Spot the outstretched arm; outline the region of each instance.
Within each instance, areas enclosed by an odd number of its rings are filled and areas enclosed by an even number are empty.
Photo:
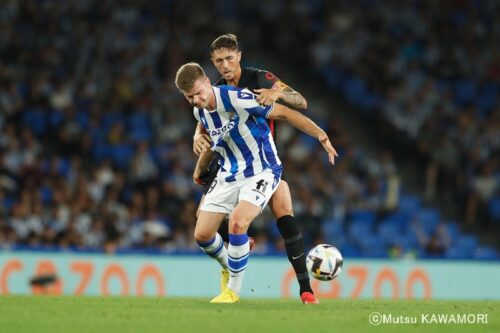
[[[329,162],[333,165],[335,162],[335,157],[339,155],[333,147],[325,131],[321,128],[309,118],[299,112],[285,107],[279,104],[275,104],[273,109],[268,116],[270,119],[283,120],[287,121],[293,126],[307,134],[318,139],[327,153],[329,158]]]

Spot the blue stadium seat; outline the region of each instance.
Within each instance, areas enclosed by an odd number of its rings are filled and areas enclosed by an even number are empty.
[[[76,113],[75,117],[77,122],[81,125],[83,129],[88,129],[89,127],[90,120],[89,118],[89,114],[88,112],[80,111]]]
[[[108,112],[110,113],[106,113],[102,116],[101,125],[102,129],[106,132],[110,129],[113,124],[117,123],[121,123],[125,124],[125,116],[123,113],[119,112]]]
[[[341,221],[331,220],[326,220],[322,225],[322,231],[325,238],[329,239],[334,238],[338,238],[344,234],[343,227],[343,225]]]
[[[23,124],[32,130],[33,133],[38,136],[45,134],[47,122],[46,115],[43,109],[37,108],[32,108],[34,109],[29,109],[24,112],[22,118],[23,116]]]
[[[108,158],[111,154],[111,148],[109,145],[102,143],[94,145],[93,144],[92,151],[92,156],[95,161],[99,162],[106,158]]]
[[[458,105],[462,106],[473,101],[477,94],[477,85],[471,80],[463,79],[456,82],[454,88],[454,100]]]
[[[343,70],[343,69],[336,67],[332,65],[333,66],[328,66],[323,69],[322,72],[324,78],[327,86],[332,90],[337,90],[339,87],[344,78],[345,74]]]
[[[113,161],[118,167],[122,168],[126,168],[134,152],[133,148],[129,145],[125,144],[119,144],[121,145],[112,146],[110,147],[111,153],[111,157]]]
[[[419,210],[421,206],[421,202],[420,198],[414,195],[407,194],[403,194],[400,196],[399,205],[399,210],[410,215],[414,214]]]
[[[369,210],[353,210],[349,215],[351,221],[354,222],[360,222],[368,224],[372,224],[375,222],[376,216],[374,212]]]
[[[384,218],[384,221],[389,221],[398,225],[403,229],[404,229],[408,227],[410,222],[410,215],[401,211],[397,211],[389,215]]]
[[[489,212],[491,219],[492,219],[497,222],[500,222],[500,196],[495,196],[497,197],[493,197],[488,204]]]
[[[362,221],[353,221],[347,228],[347,234],[349,239],[357,244],[364,238],[371,235],[373,230],[372,229],[372,225],[366,223]]]
[[[152,130],[149,118],[148,119],[148,114],[144,112],[134,112],[128,117],[127,121],[127,125],[129,129],[133,131],[137,130],[144,131],[152,131]]]
[[[348,102],[354,105],[359,105],[359,101],[361,100],[361,96],[364,96],[366,92],[366,81],[362,79],[353,76],[345,80],[342,84],[342,91],[344,95]]]
[[[342,253],[343,257],[358,257],[362,254],[361,253],[358,247],[352,244],[348,243],[344,244],[346,245],[340,246],[340,252]]]
[[[153,138],[153,133],[149,129],[141,128],[134,128],[131,133],[130,136],[130,140],[135,143],[139,142],[144,141],[150,142]]]
[[[378,236],[374,235],[368,235],[361,239],[360,245],[361,255],[369,257],[385,257],[388,255],[387,251],[387,247],[384,243]]]
[[[480,247],[476,249],[473,253],[474,253],[474,258],[479,259],[499,259],[498,253],[495,248],[488,246],[483,246],[485,247]]]
[[[381,240],[386,244],[390,245],[394,244],[395,240],[401,235],[401,229],[400,225],[396,222],[396,223],[391,220],[387,221],[385,221],[378,226],[377,231],[378,229],[378,234]]]
[[[463,249],[469,253],[472,253],[478,246],[478,240],[476,236],[472,235],[462,235],[458,237],[454,243],[454,245],[459,247]]]
[[[445,256],[446,258],[455,259],[465,259],[470,258],[471,254],[471,253],[467,251],[463,248],[458,246],[453,246],[455,247],[451,247],[446,251]]]
[[[423,209],[418,212],[416,217],[423,228],[428,235],[429,235],[433,234],[440,220],[440,214],[438,210],[436,209],[430,208],[426,208],[424,209]]]
[[[444,227],[452,240],[454,240],[458,238],[461,233],[459,229],[459,227],[457,223],[453,221],[449,221],[445,223],[443,223],[443,225]]]
[[[402,247],[405,251],[418,249],[419,247],[418,241],[414,235],[410,233],[403,233],[394,238],[392,245],[398,245]]]

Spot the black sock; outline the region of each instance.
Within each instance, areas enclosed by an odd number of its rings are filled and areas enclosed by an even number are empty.
[[[228,219],[224,219],[219,228],[218,231],[222,238],[225,243],[229,243],[228,226]]]
[[[277,220],[277,226],[279,231],[283,237],[288,258],[294,269],[300,288],[300,295],[304,292],[313,292],[310,285],[309,274],[306,267],[306,260],[303,240],[302,235],[298,230],[294,221],[294,217],[290,215],[286,215]]]

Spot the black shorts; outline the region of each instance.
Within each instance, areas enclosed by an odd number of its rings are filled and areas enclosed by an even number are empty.
[[[218,163],[218,158],[214,158],[211,163],[209,167],[207,172],[200,178],[203,182],[206,185],[203,185],[203,193],[206,195],[209,190],[214,179],[215,179],[220,168],[220,166]],[[281,179],[286,181],[285,176],[285,172],[283,169]]]

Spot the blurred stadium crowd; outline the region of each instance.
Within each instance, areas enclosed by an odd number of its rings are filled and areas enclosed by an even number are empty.
[[[191,147],[195,124],[189,107],[172,83],[176,68],[188,61],[199,61],[214,79],[217,75],[209,61],[209,44],[219,33],[231,32],[239,34],[247,64],[254,56],[264,52],[283,60],[291,70],[298,64],[313,66],[317,81],[342,97],[352,113],[379,114],[425,158],[426,188],[422,194],[407,193],[390,147],[380,154],[369,154],[350,144],[349,129],[332,115],[315,116],[329,134],[342,159],[330,170],[318,144],[283,125],[278,144],[294,199],[294,210],[308,246],[320,242],[336,244],[346,256],[431,256],[493,258],[498,256],[495,248],[479,245],[476,235],[462,233],[459,223],[446,220],[438,209],[425,205],[443,192],[462,208],[465,224],[484,218],[491,225],[500,221],[499,177],[500,111],[498,100],[500,72],[500,27],[499,6],[493,1],[404,1],[361,1],[355,6],[349,1],[274,1],[263,3],[251,1],[102,1],[10,0],[0,4],[0,248],[41,250],[52,249],[107,252],[199,252],[192,235],[201,188],[193,183],[191,175],[196,160]],[[255,224],[256,253],[271,254],[284,250],[271,217],[266,215]],[[289,84],[286,73],[275,73]]]

